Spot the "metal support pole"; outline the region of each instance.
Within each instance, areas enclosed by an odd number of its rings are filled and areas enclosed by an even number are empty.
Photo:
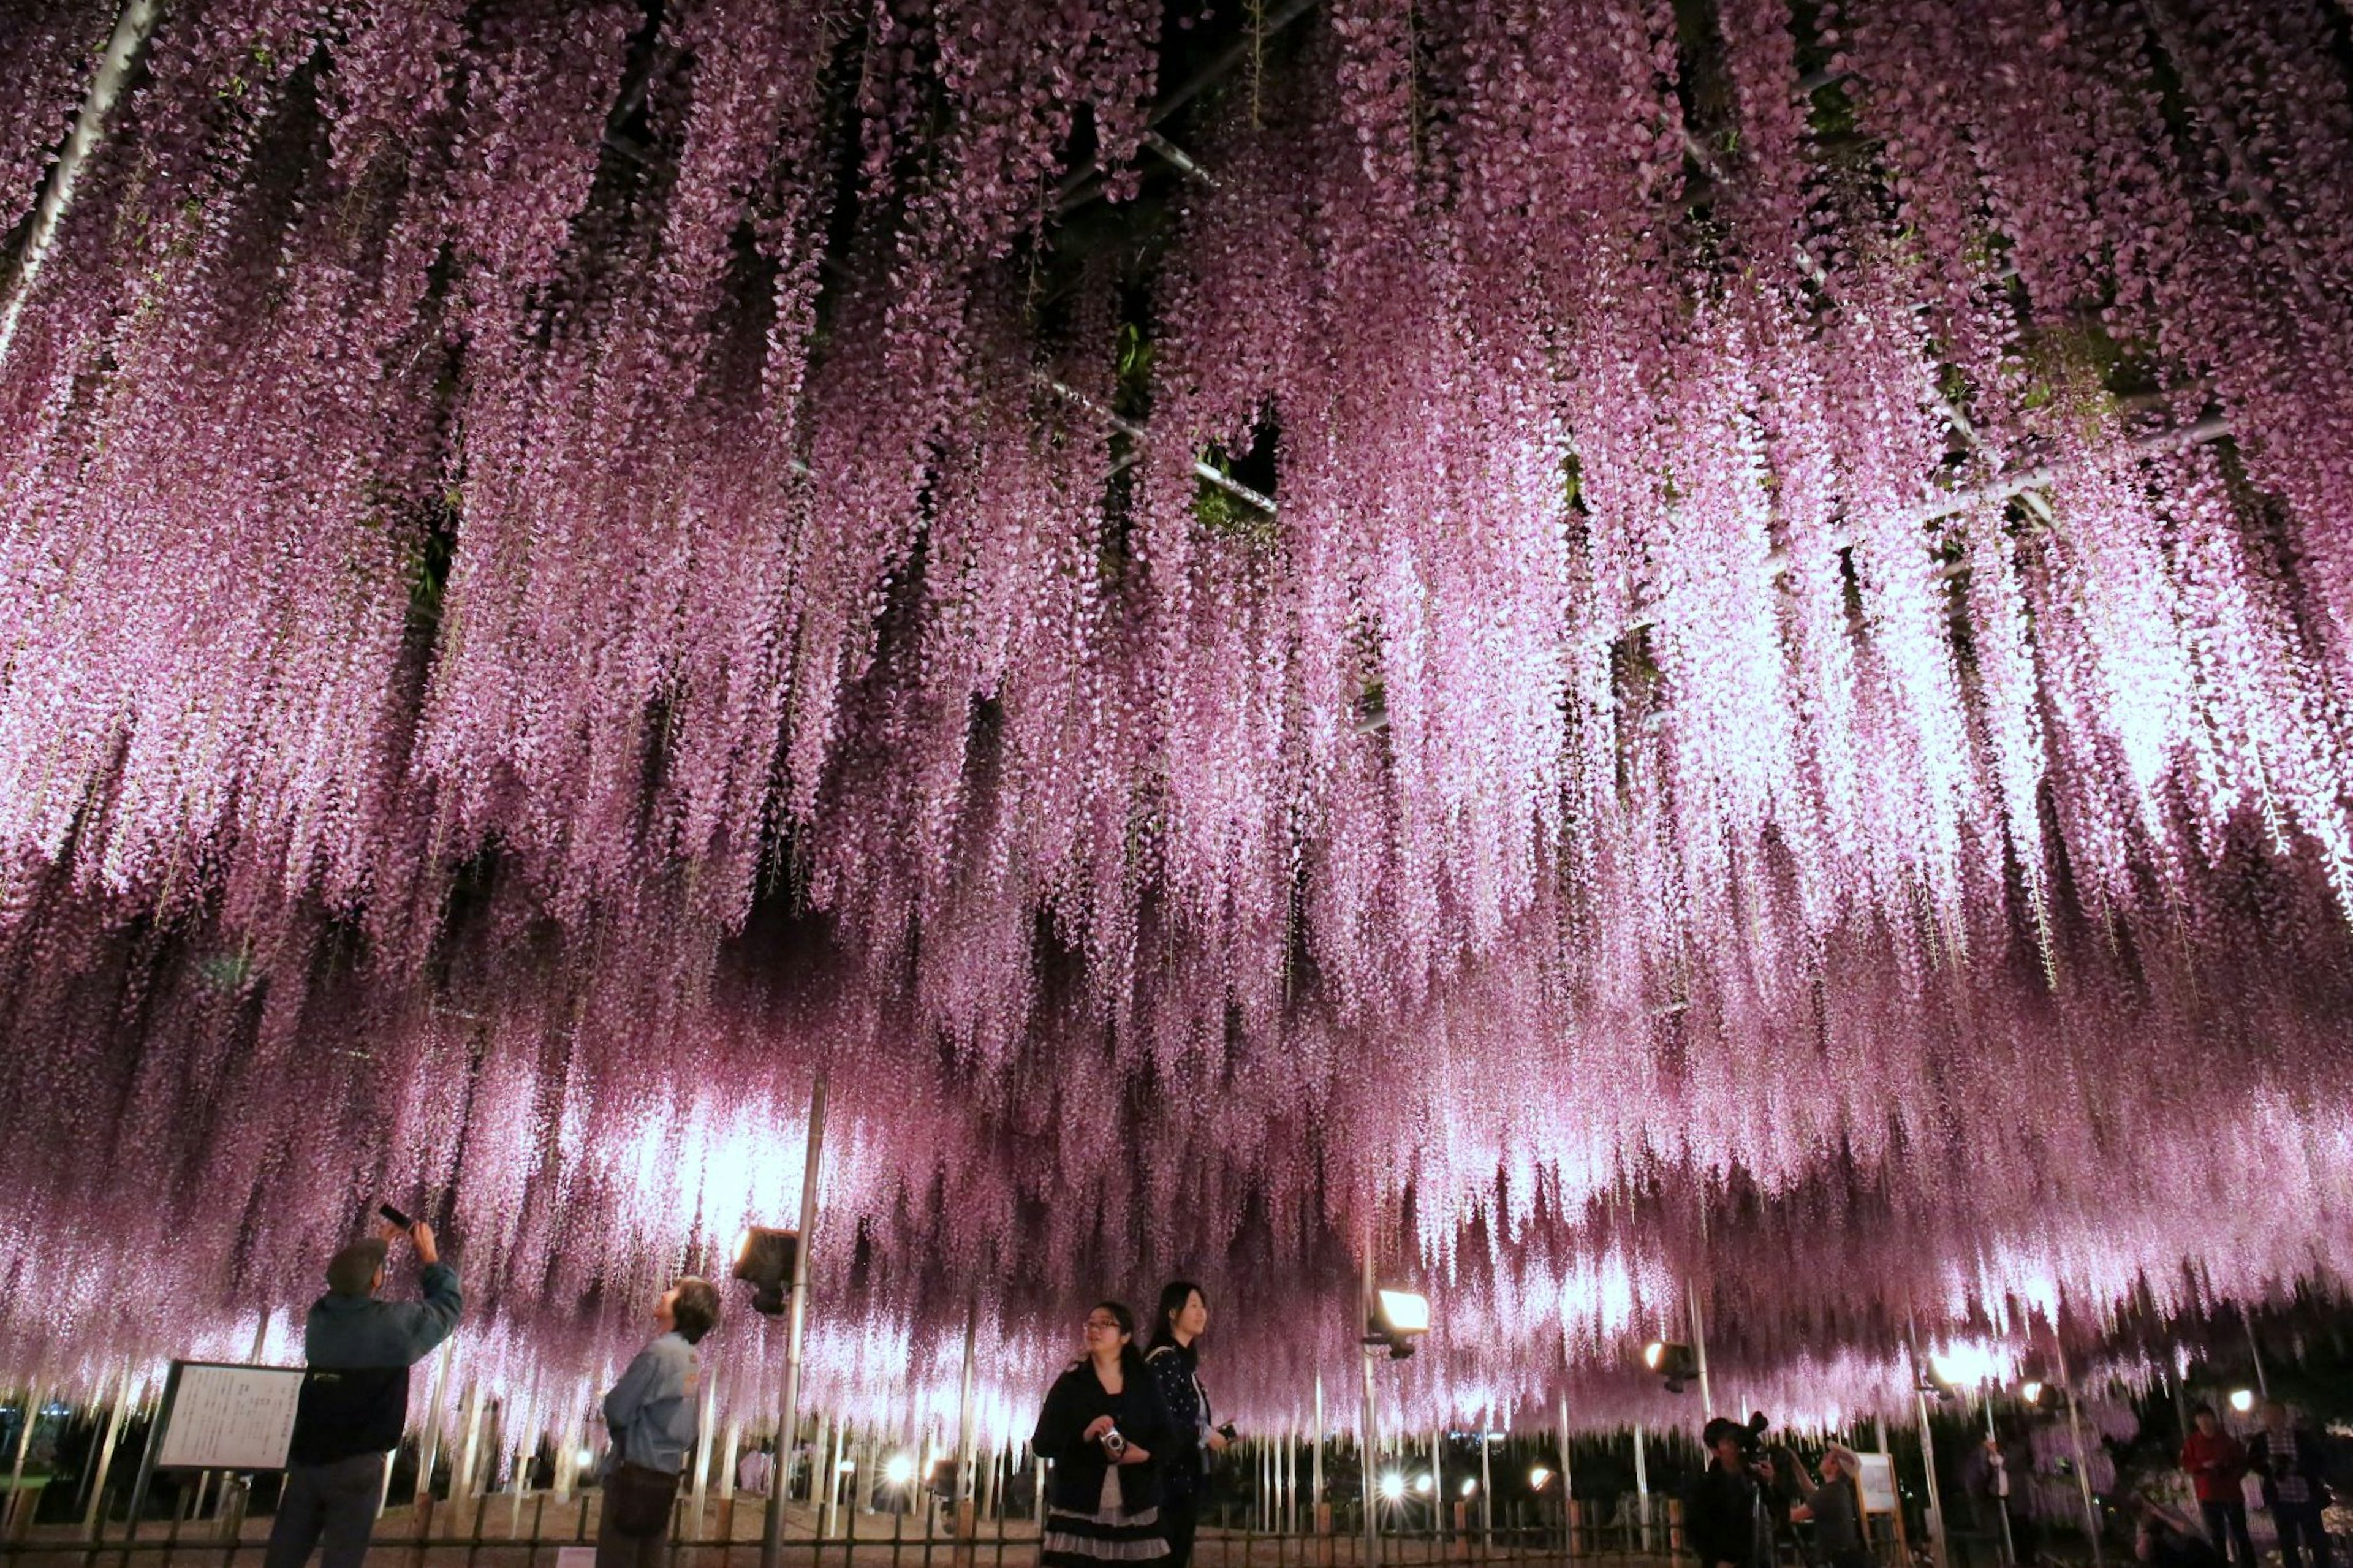
[[[2057,1328],[2053,1324],[2053,1335],[2061,1380],[2066,1394],[2070,1430],[2075,1451],[2077,1479],[2084,1513],[2094,1568],[2105,1568],[2101,1525],[2089,1476],[2089,1456],[2084,1443],[2076,1393],[2067,1364],[2063,1343],[2058,1342]]]
[[[2241,1310],[2242,1324],[2250,1349],[2257,1391],[2260,1396],[2267,1400],[2269,1395],[2265,1363],[2254,1332],[2251,1310],[2242,1306]]]
[[[784,1514],[795,1437],[808,1288],[809,1266],[820,1172],[827,1078],[821,1068],[814,1079],[807,1131],[799,1230],[788,1312],[786,1373],[769,1497],[765,1513],[759,1568],[780,1568]]]

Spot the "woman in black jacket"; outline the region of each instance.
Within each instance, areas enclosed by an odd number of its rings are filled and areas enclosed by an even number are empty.
[[[1214,1425],[1208,1396],[1198,1378],[1198,1342],[1208,1324],[1208,1310],[1202,1290],[1190,1280],[1176,1280],[1165,1287],[1160,1298],[1153,1345],[1145,1359],[1172,1423],[1171,1440],[1160,1468],[1163,1495],[1162,1521],[1168,1546],[1167,1568],[1188,1568],[1198,1518],[1208,1493],[1208,1456],[1227,1448],[1228,1436]]]
[[[1162,1495],[1154,1458],[1167,1446],[1171,1432],[1168,1415],[1134,1340],[1134,1318],[1123,1304],[1105,1301],[1092,1308],[1085,1323],[1086,1357],[1061,1373],[1048,1394],[1030,1447],[1039,1457],[1053,1462],[1040,1561],[1050,1568],[1095,1568],[1107,1563],[1159,1563],[1167,1553],[1158,1512]]]

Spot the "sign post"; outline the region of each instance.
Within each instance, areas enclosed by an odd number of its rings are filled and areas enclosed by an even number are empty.
[[[135,1538],[156,1469],[277,1470],[286,1467],[304,1373],[303,1369],[174,1361],[170,1368],[134,1487],[126,1540]]]

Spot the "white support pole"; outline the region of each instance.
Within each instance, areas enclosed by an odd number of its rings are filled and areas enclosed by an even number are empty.
[[[827,1075],[821,1068],[814,1078],[807,1130],[800,1219],[788,1315],[786,1373],[769,1498],[765,1512],[759,1568],[781,1568],[784,1515],[797,1417],[797,1406],[808,1289],[809,1264],[818,1194],[827,1085]]]
[[[1308,1517],[1311,1529],[1317,1534],[1323,1533],[1321,1510],[1324,1497],[1324,1449],[1326,1434],[1324,1382],[1319,1369],[1315,1375],[1314,1384],[1314,1440],[1311,1457],[1311,1487],[1308,1503]]]
[[[126,1361],[113,1409],[110,1415],[99,1455],[95,1478],[84,1515],[83,1531],[87,1540],[95,1541],[103,1514],[106,1486],[121,1434],[131,1405],[133,1389],[133,1367]]]
[[[1575,1558],[1575,1533],[1571,1479],[1570,1429],[1568,1405],[1565,1388],[1558,1394],[1556,1412],[1560,1496],[1563,1511],[1563,1563],[1573,1563]]]
[[[974,1530],[972,1508],[976,1492],[973,1470],[976,1428],[975,1388],[976,1336],[976,1302],[968,1301],[966,1325],[965,1330],[959,1397],[958,1440],[955,1473],[954,1531],[958,1540],[965,1539]]]
[[[1717,1413],[1713,1397],[1704,1321],[1697,1280],[1687,1282],[1687,1311],[1700,1390],[1703,1418],[1711,1418]]]
[[[1998,1461],[1993,1468],[1995,1494],[1993,1500],[2001,1531],[2002,1563],[2014,1564],[2017,1561],[2015,1544],[2010,1515],[2009,1500],[2011,1482],[2005,1464],[2000,1462],[1999,1440],[1995,1414],[1996,1394],[1989,1391],[1984,1401],[1988,1443],[1990,1448],[1989,1458]]]
[[[2058,1368],[2067,1401],[2069,1425],[2075,1453],[2077,1481],[2085,1518],[2094,1568],[2105,1568],[2105,1553],[2099,1516],[2089,1476],[2089,1455],[2084,1442],[2077,1396],[2055,1321],[2052,1326]]]
[[[26,1386],[24,1412],[17,1434],[11,1475],[11,1484],[6,1513],[13,1527],[23,1496],[22,1482],[29,1451],[33,1431],[39,1420],[47,1392],[39,1382],[36,1381]],[[202,1482],[198,1491],[201,1498]]]
[[[2249,1345],[2258,1395],[2268,1401],[2269,1394],[2265,1363],[2254,1332],[2251,1309],[2242,1305],[2241,1310],[2242,1324]]]
[[[1930,1421],[1931,1412],[1926,1393],[1918,1388],[1915,1374],[1915,1393],[1926,1485],[1926,1510],[1932,1555],[1936,1568],[1947,1568],[1948,1552],[1946,1521],[1942,1511],[1934,1439]]]
[[[1486,1425],[1482,1426],[1480,1442],[1481,1531],[1483,1549],[1492,1552],[1493,1542],[1493,1491],[1491,1454],[1493,1439],[1491,1436],[1493,1420],[1492,1405],[1486,1414]]]
[[[480,1494],[478,1469],[480,1454],[480,1440],[486,1401],[479,1378],[470,1379],[462,1400],[460,1422],[464,1434],[459,1454],[459,1468],[452,1476],[451,1497],[453,1503],[461,1498],[472,1498]]]
[[[1652,1531],[1644,1426],[1638,1422],[1633,1426],[1634,1467],[1638,1504],[1638,1522],[1641,1548],[1646,1555],[1651,1551]]]
[[[1373,1365],[1375,1347],[1360,1346],[1362,1405],[1360,1436],[1362,1520],[1364,1541],[1363,1568],[1377,1568],[1380,1561],[1376,1468],[1377,1464],[1377,1413]],[[1375,1266],[1368,1226],[1363,1258],[1363,1332],[1370,1333],[1375,1296]]]
[[[576,1405],[567,1418],[554,1460],[555,1498],[559,1505],[569,1502],[578,1470],[578,1454],[584,1433],[584,1416]]]
[[[716,1458],[715,1431],[715,1406],[716,1381],[706,1374],[703,1379],[703,1400],[698,1427],[698,1461],[693,1473],[691,1496],[694,1516],[699,1523],[702,1517]]]
[[[420,1511],[429,1508],[432,1494],[433,1472],[437,1461],[448,1388],[451,1379],[455,1345],[455,1336],[444,1340],[437,1363],[425,1424],[419,1442],[419,1467],[416,1485],[416,1500]],[[426,1522],[420,1517],[418,1528],[423,1531]]]
[[[1445,1422],[1442,1415],[1431,1434],[1431,1496],[1433,1506],[1433,1524],[1434,1539],[1442,1542],[1446,1537],[1446,1527],[1450,1508],[1442,1468]]]
[[[820,1417],[819,1436],[812,1456],[816,1473],[813,1478],[811,1499],[814,1531],[819,1540],[830,1538],[838,1511],[836,1505],[839,1493],[839,1463],[844,1437],[843,1424],[828,1412]]]

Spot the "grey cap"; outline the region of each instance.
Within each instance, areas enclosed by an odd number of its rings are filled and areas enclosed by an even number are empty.
[[[364,1297],[372,1294],[375,1274],[383,1265],[387,1253],[387,1245],[383,1239],[371,1237],[352,1243],[340,1249],[330,1261],[326,1275],[330,1291],[342,1296]]]

